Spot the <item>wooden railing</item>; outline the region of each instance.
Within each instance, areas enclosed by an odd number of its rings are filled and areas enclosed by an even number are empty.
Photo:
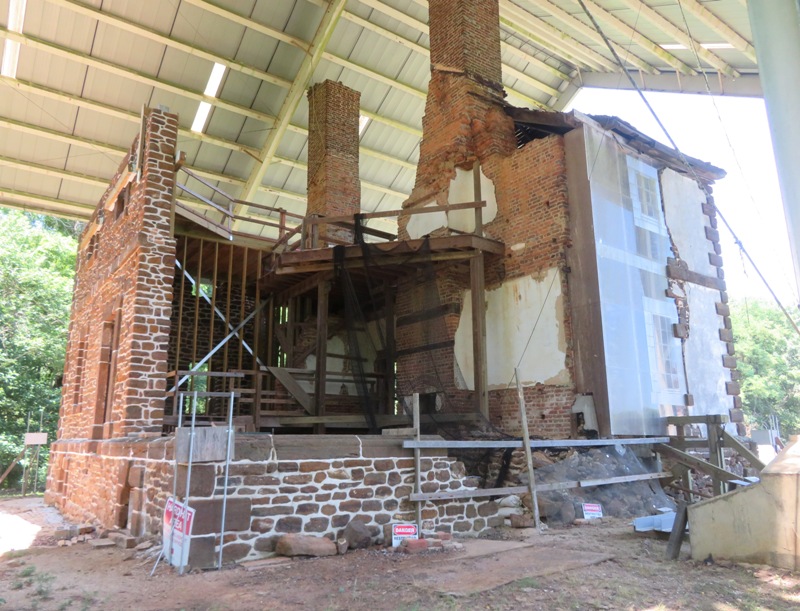
[[[313,249],[333,245],[348,245],[354,242],[329,234],[321,236],[320,228],[324,226],[335,227],[355,232],[357,222],[362,233],[382,241],[392,241],[397,239],[396,234],[365,225],[366,220],[407,217],[422,214],[445,213],[473,209],[475,214],[475,229],[472,233],[481,236],[483,232],[482,210],[486,205],[486,201],[480,201],[439,206],[432,205],[343,216],[302,215],[279,208],[233,198],[211,182],[186,167],[183,155],[177,165],[179,178],[183,174],[187,178],[175,182],[178,188],[193,199],[184,201],[176,198],[175,205],[179,213],[211,231],[230,240],[239,237],[254,238],[268,242],[275,253],[300,249]],[[236,231],[237,221],[275,229],[277,235],[267,236]],[[240,211],[245,208],[263,211],[278,219],[274,220],[258,216],[243,215]],[[210,197],[201,193],[198,189],[188,186],[189,178],[211,191]],[[212,201],[215,195],[225,200],[222,204]],[[465,233],[451,227],[452,232]]]
[[[283,243],[300,229],[304,216],[279,208],[237,199],[232,197],[207,180],[182,165],[178,165],[179,172],[196,181],[213,192],[209,198],[186,185],[187,179],[183,182],[177,181],[176,185],[180,190],[194,198],[191,202],[176,200],[176,207],[186,216],[218,234],[231,240],[235,237],[254,237],[275,244]],[[239,232],[235,230],[236,220],[277,229],[278,238]],[[246,216],[236,212],[243,207],[264,211],[279,217],[277,221],[251,216]],[[225,200],[225,205],[213,201],[214,193]],[[210,209],[214,215],[203,214]],[[201,207],[202,211],[198,211],[195,206]]]
[[[360,224],[360,229],[364,234],[388,241],[397,240],[397,235],[364,225],[363,221],[382,218],[405,217],[422,214],[445,213],[462,210],[475,209],[475,235],[482,235],[483,220],[482,215],[482,210],[486,205],[485,201],[471,202],[441,206],[437,205],[359,214],[360,215],[336,216],[327,216],[317,215],[306,217],[303,222],[302,236],[301,240],[302,248],[318,248],[321,244],[319,227],[323,225],[328,225],[355,231],[357,217]],[[325,235],[324,242],[336,244],[347,244],[351,243]]]

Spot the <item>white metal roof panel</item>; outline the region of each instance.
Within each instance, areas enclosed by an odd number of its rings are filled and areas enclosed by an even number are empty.
[[[136,120],[143,104],[163,104],[179,114],[182,129],[189,129],[199,103],[195,96],[167,90],[152,80],[159,79],[189,91],[203,91],[211,68],[211,61],[164,44],[143,32],[131,32],[74,12],[65,0],[29,0],[24,32],[73,50],[69,58],[23,44],[17,76],[76,98],[107,104],[133,115],[133,121],[90,109],[82,100],[58,101],[5,84],[0,101],[0,115],[59,132],[66,138],[75,136],[97,140],[127,150],[139,124]],[[321,62],[309,81],[339,80],[361,92],[361,109],[388,119],[370,121],[360,141],[379,155],[361,154],[362,177],[368,182],[406,193],[413,186],[414,170],[380,158],[382,154],[402,160],[417,160],[425,97],[402,89],[404,85],[424,92],[429,79],[429,56],[394,40],[395,35],[427,48],[427,0],[349,0],[346,10],[378,27],[369,28],[345,15],[338,23],[325,52],[337,56]],[[182,0],[134,2],[127,0],[79,0],[85,4],[127,20],[135,30],[137,23],[174,39],[269,72],[292,82],[307,54],[289,42],[276,40],[289,35],[305,42],[313,40],[326,4],[325,0],[212,0],[223,14],[209,10],[209,0]],[[109,176],[115,171],[122,153],[102,152],[75,140],[71,146],[50,137],[3,129],[0,153],[65,168],[69,171]],[[258,164],[250,155],[181,135],[179,147],[186,151],[189,164],[238,178],[219,176],[222,182],[236,192]],[[289,89],[228,69],[219,95],[222,100],[269,115],[279,115]],[[204,132],[260,151],[274,124],[247,117],[247,113],[214,107]],[[530,98],[549,103],[551,97],[529,82],[532,78],[556,89],[565,89],[565,81],[545,68],[506,50],[502,55],[506,64],[531,78],[518,78],[506,68],[503,82],[525,98],[509,92],[509,101],[521,103]],[[536,0],[513,0],[513,4],[527,11],[533,23],[547,23],[605,57],[611,57],[604,45],[586,36],[589,21],[575,0],[550,0],[587,27],[568,26],[542,9],[550,4]],[[504,24],[500,38],[535,58],[568,73],[570,65],[553,58],[572,54],[528,39]],[[659,45],[671,42],[658,26],[642,19],[621,0],[595,0],[591,6],[599,5]],[[702,4],[746,39],[750,37],[746,11],[741,0],[718,0]],[[305,170],[278,163],[267,169],[263,185],[305,193]],[[306,136],[290,127],[278,147],[278,156],[304,161],[307,147]],[[611,38],[669,75],[675,72],[661,58],[644,50],[614,28],[604,27]],[[402,197],[366,185],[363,198],[365,208],[398,206]],[[700,42],[724,42],[724,37],[688,11],[684,11],[692,33]],[[35,172],[18,169],[1,177],[0,190],[10,188],[4,181],[52,190],[47,182],[37,182]],[[87,53],[149,77],[145,79],[113,74],[107,69],[85,67]],[[645,2],[680,28],[686,28],[677,3]],[[756,68],[738,49],[713,51],[736,69]],[[96,187],[66,178],[58,191],[79,199]],[[285,196],[258,192],[257,200],[303,209],[295,194]],[[303,95],[290,121],[295,126],[307,126],[308,103]],[[690,50],[671,51],[689,66],[697,63]],[[5,23],[9,0],[0,0],[0,23]],[[264,34],[262,25],[284,32],[279,36]],[[406,127],[389,126],[393,120]],[[247,27],[239,21],[250,18]]]

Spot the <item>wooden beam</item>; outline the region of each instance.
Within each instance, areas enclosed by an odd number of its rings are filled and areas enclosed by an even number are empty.
[[[248,17],[240,15],[205,0],[184,0],[186,3],[191,4],[218,16],[260,33],[271,38],[288,44],[306,53],[311,51],[311,44],[299,38],[290,35],[282,31],[260,23]]]
[[[749,462],[752,468],[759,471],[763,470],[766,466],[755,453],[754,453],[738,439],[727,432],[723,430],[722,435],[723,443],[725,446],[733,449]]]
[[[327,350],[328,328],[328,317],[330,281],[323,281],[318,284],[317,297],[317,323],[315,395],[314,413],[320,419],[325,416],[325,406],[327,375]],[[324,435],[325,429],[323,421],[315,424],[315,433]]]
[[[424,352],[428,352],[440,349],[451,348],[455,345],[453,340],[447,340],[441,342],[419,346],[404,349],[396,351],[396,357],[398,358]]]
[[[687,505],[683,502],[679,502],[677,507],[675,519],[668,543],[666,553],[667,558],[671,560],[677,560],[679,556],[683,540],[684,540],[686,528],[688,521],[688,516]]]
[[[333,276],[333,272],[322,272],[316,274],[301,281],[282,291],[275,293],[275,299],[278,304],[284,303],[290,299],[304,294],[315,288],[322,283],[331,280]]]
[[[400,327],[421,322],[428,320],[445,316],[449,314],[460,314],[460,306],[454,302],[449,304],[444,304],[402,316],[397,318],[396,326]]]
[[[77,107],[138,124],[141,118],[139,113],[131,112],[93,100],[46,87],[37,83],[0,76],[0,83],[26,93],[32,93],[50,99],[54,99]],[[216,136],[179,127],[178,132],[179,137],[202,142],[210,145],[241,152],[258,160],[259,149]],[[359,150],[361,154],[394,164],[412,170],[416,170],[416,164],[360,145]],[[421,130],[375,115],[374,119],[397,129],[408,132],[421,138]],[[306,168],[304,163],[277,156],[275,162]],[[300,126],[290,125],[288,131],[307,136],[307,129]],[[300,201],[305,201],[305,196],[297,194]],[[279,189],[275,189],[275,194],[281,194]]]
[[[267,370],[276,378],[309,414],[312,414],[312,399],[291,375],[283,368],[267,366]]]
[[[665,444],[657,444],[653,450],[667,454],[674,458],[679,462],[713,477],[717,477],[723,481],[729,481],[741,479],[738,475],[716,466],[704,460],[691,455]]]
[[[470,260],[470,282],[472,313],[473,361],[474,385],[477,410],[485,417],[489,418],[488,401],[488,374],[486,340],[486,306],[485,283],[484,256],[482,252],[474,255]]]
[[[0,484],[2,483],[14,467],[21,461],[24,456],[28,446],[24,446],[22,451],[17,455],[0,477]]]
[[[396,288],[388,283],[384,283],[384,315],[385,335],[384,358],[384,371],[385,375],[384,384],[384,403],[381,407],[383,412],[388,414],[392,412],[395,404],[396,377],[395,373],[396,355],[396,329],[395,322],[396,314],[395,310]]]
[[[536,488],[538,492],[543,492],[579,488],[588,488],[614,484],[653,480],[672,476],[666,472],[659,472],[615,477],[611,478],[599,479],[575,480],[560,482],[537,484]],[[428,493],[413,493],[407,498],[412,501],[445,500],[493,496],[507,496],[511,494],[524,494],[530,491],[528,486],[509,486],[511,487],[467,490],[463,489]]]
[[[10,158],[4,156],[0,156],[0,165],[2,165],[16,169],[38,174],[76,182],[105,189],[110,181],[110,177],[106,178],[69,171],[44,165],[29,161],[22,161]]]
[[[531,448],[560,448],[583,447],[600,447],[620,445],[656,445],[663,444],[669,441],[670,437],[645,437],[643,438],[591,439],[569,439],[531,440]],[[471,441],[435,439],[418,441],[406,440],[402,443],[404,448],[411,448],[418,447],[424,449],[440,448],[447,449],[491,449],[522,448],[522,440]]]

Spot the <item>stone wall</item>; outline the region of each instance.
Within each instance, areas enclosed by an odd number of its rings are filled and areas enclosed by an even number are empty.
[[[166,358],[175,252],[171,229],[171,215],[177,116],[151,109],[147,115],[140,180],[134,179],[115,203],[105,201],[113,192],[111,186],[98,205],[104,219],[90,240],[83,240],[78,256],[58,435],[58,439],[105,438],[160,430],[165,386]],[[127,174],[128,164],[138,147],[138,138],[113,180],[114,185]],[[86,231],[91,231],[101,213],[97,212]]]
[[[258,557],[273,550],[278,536],[289,533],[302,533],[336,539],[351,520],[367,524],[376,542],[383,540],[383,526],[390,523],[415,521],[415,504],[407,500],[414,487],[414,461],[410,450],[402,450],[401,441],[382,437],[330,436],[283,436],[238,434],[235,439],[234,456],[229,473],[225,529],[221,533],[222,499],[224,492],[224,462],[193,463],[190,485],[190,506],[196,509],[190,562],[194,568],[214,566],[222,539],[224,562]],[[133,536],[160,535],[164,506],[176,483],[179,496],[183,496],[186,483],[187,465],[178,465],[178,482],[173,482],[175,440],[171,438],[63,443],[54,448],[51,461],[64,476],[48,486],[48,500],[73,520],[99,523],[109,527],[128,528]],[[503,524],[495,503],[484,499],[460,499],[428,502],[422,506],[423,531],[473,536]],[[421,459],[422,492],[434,492],[478,488],[479,478],[466,476],[463,464],[445,456],[426,456]]]
[[[128,177],[139,147],[138,137],[101,200],[81,242],[78,257],[57,439],[51,446],[51,460],[45,499],[75,519],[92,519],[108,526],[124,526],[127,521],[126,470],[116,459],[118,449],[128,447],[131,437],[160,435],[163,417],[173,280],[175,264],[175,243],[171,230],[175,146],[177,135],[177,116],[157,110],[148,110],[145,117],[143,157],[139,162],[140,176],[134,178],[115,200],[115,185]]]

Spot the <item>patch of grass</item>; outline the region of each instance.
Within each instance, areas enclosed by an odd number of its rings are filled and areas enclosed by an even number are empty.
[[[532,577],[524,577],[514,582],[514,585],[519,588],[526,588],[537,589],[541,587],[539,581]]]
[[[34,574],[36,570],[34,566],[30,565],[25,567],[19,572],[19,576],[22,577],[28,577]]]
[[[58,611],[64,611],[72,605],[73,601],[71,600],[64,600],[57,608]]]
[[[43,599],[47,599],[51,598],[52,584],[56,576],[46,573],[39,573],[34,578],[36,583],[35,592],[36,595]]]
[[[29,550],[11,550],[0,556],[4,560],[8,560],[22,557],[28,554]]]
[[[81,598],[82,605],[81,607],[81,611],[89,611],[96,601],[95,592],[84,592]]]
[[[25,586],[25,582],[21,580],[16,580],[11,584],[10,589],[13,590],[20,590],[24,588]]]

